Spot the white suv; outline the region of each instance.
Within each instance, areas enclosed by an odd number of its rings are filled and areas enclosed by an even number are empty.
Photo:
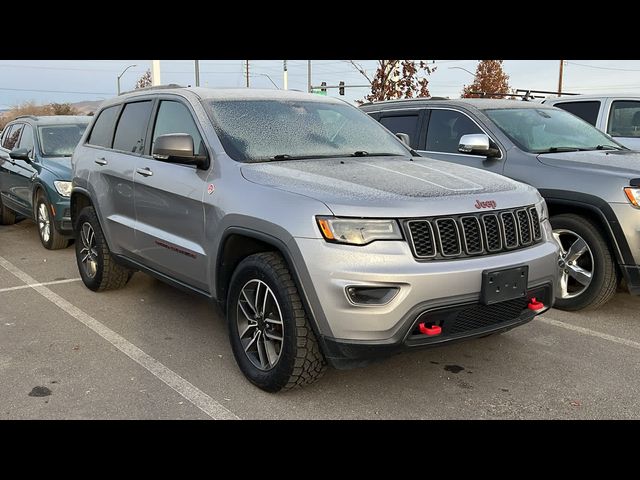
[[[612,137],[623,145],[633,150],[640,150],[640,95],[632,94],[625,95],[621,94],[613,95],[601,94],[603,95],[579,95],[545,99],[543,103],[563,109],[581,118]]]

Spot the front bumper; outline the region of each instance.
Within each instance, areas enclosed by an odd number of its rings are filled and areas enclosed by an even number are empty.
[[[547,221],[543,223],[546,241],[531,247],[506,253],[444,261],[415,261],[408,243],[400,241],[378,241],[362,247],[328,243],[321,239],[294,238],[309,276],[302,286],[306,291],[313,290],[311,310],[324,321],[316,323],[330,362],[345,354],[345,345],[353,345],[358,349],[374,349],[379,352],[380,348],[402,349],[417,318],[426,312],[479,304],[483,271],[529,265],[528,288],[531,293],[538,287],[544,287],[546,305],[552,305],[557,277],[558,248],[555,242],[550,240],[550,228]],[[399,290],[393,299],[383,306],[356,305],[347,297],[346,288],[353,287],[393,287]],[[482,327],[489,329],[476,332],[465,332],[464,337],[480,335],[496,329],[511,328],[534,317],[525,315],[521,318],[510,318],[514,322]],[[444,331],[440,339],[455,340]]]
[[[68,198],[62,197],[52,204],[54,211],[55,209],[54,218],[54,224],[59,233],[66,235],[72,235],[73,231],[70,212],[70,199]]]
[[[403,336],[396,340],[376,342],[360,342],[353,340],[341,340],[324,337],[325,357],[334,368],[345,369],[364,366],[374,361],[408,350],[438,346],[472,338],[482,337],[494,333],[500,333],[524,324],[550,308],[553,302],[553,284],[546,284],[528,290],[525,298],[489,305],[482,305],[477,302],[466,303],[449,307],[415,312],[406,320]],[[436,336],[429,336],[421,333],[418,327],[420,323],[439,326],[442,333]],[[532,311],[527,306],[532,297],[544,304],[545,308],[538,311]]]

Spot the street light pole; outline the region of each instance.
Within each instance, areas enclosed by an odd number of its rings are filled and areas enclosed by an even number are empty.
[[[119,96],[121,91],[120,86],[120,79],[129,68],[135,67],[138,65],[134,64],[126,67],[117,77],[117,93]]]
[[[199,64],[199,60],[195,60],[195,83],[196,87],[199,87],[200,85],[200,75]]]
[[[472,72],[467,69],[462,67],[458,67],[454,66],[455,67],[447,67],[450,69],[459,69],[464,71],[468,73],[474,77],[475,80],[476,74]]]

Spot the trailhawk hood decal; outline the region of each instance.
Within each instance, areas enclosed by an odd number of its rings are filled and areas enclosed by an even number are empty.
[[[476,202],[494,202],[496,209],[507,208],[535,203],[538,197],[533,188],[493,173],[452,163],[414,157],[414,161],[399,157],[358,158],[301,160],[242,165],[242,175],[251,182],[311,197],[324,202],[336,215],[353,216],[408,217],[470,212],[477,211]]]

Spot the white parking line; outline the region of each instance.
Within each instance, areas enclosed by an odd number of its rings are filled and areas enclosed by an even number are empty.
[[[214,419],[236,420],[240,419],[225,407],[176,373],[131,343],[127,340],[40,283],[5,259],[0,256],[0,265],[40,294],[113,345],[119,350],[140,365],[177,392],[210,417]]]
[[[0,293],[17,290],[36,287],[37,286],[43,286],[59,284],[68,283],[78,281],[82,278],[74,278],[70,279],[59,280],[47,282],[23,285],[5,288],[0,289]]]
[[[537,320],[545,323],[570,330],[587,335],[607,340],[616,343],[640,350],[640,343],[608,334],[582,327],[574,325],[544,317],[538,317]]]

